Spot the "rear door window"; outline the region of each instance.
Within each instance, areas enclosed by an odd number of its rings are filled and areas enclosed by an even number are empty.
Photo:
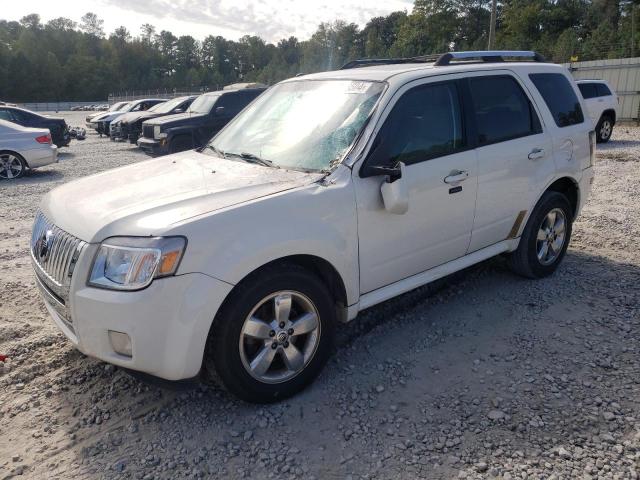
[[[612,95],[611,91],[607,85],[602,83],[598,83],[596,84],[597,94],[599,97],[604,96],[608,96]]]
[[[597,86],[593,83],[580,83],[579,82],[578,87],[584,99],[589,99],[597,97],[598,95],[596,87]]]
[[[541,132],[541,126],[537,115],[529,99],[515,79],[507,75],[489,76],[473,77],[469,79],[469,84],[478,132],[478,142],[480,146],[491,144],[536,134]]]
[[[223,94],[217,103],[215,107],[224,107],[224,116],[234,116],[242,110],[247,103],[242,97],[239,93],[231,93],[227,94]]]
[[[577,96],[569,81],[566,76],[560,73],[538,73],[528,75],[540,93],[551,113],[557,126],[562,128],[584,122],[584,116]]]

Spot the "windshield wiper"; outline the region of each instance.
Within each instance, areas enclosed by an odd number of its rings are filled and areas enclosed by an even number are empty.
[[[211,150],[217,155],[222,158],[225,158],[226,160],[226,153],[220,150],[216,147],[211,144],[207,144],[205,147],[206,149],[210,149]]]
[[[249,163],[253,163],[265,166],[276,168],[281,168],[270,160],[264,159],[251,153],[244,152],[238,153],[234,153],[226,152],[225,155],[228,156],[232,156],[240,158],[248,162]]]

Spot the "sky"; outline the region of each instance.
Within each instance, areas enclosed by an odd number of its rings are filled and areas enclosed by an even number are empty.
[[[370,18],[399,10],[411,11],[414,0],[375,0],[367,2],[360,0],[94,0],[90,2],[73,0],[1,0],[0,19],[17,20],[30,13],[38,13],[44,22],[61,16],[77,21],[89,10],[104,20],[105,33],[110,33],[122,24],[134,35],[138,35],[142,24],[149,23],[155,26],[157,31],[168,30],[177,35],[191,35],[200,40],[209,35],[219,35],[235,40],[244,35],[257,35],[271,43],[293,35],[302,40],[309,38],[320,22],[331,22],[338,19],[355,23],[363,27]]]

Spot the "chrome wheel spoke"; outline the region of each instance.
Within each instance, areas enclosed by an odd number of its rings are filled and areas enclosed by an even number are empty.
[[[319,313],[312,301],[302,293],[294,291],[279,291],[269,295],[257,303],[245,319],[240,332],[239,347],[240,358],[245,369],[252,377],[261,382],[273,384],[285,382],[299,374],[312,359],[320,342],[321,324]]]
[[[265,374],[271,365],[274,359],[276,352],[276,350],[265,344],[256,356],[251,363],[250,368],[256,375],[260,376]]]
[[[274,300],[275,318],[277,322],[283,322],[286,324],[288,323],[291,309],[292,302],[291,295],[287,294],[282,294],[275,297]]]
[[[557,235],[563,234],[565,230],[565,221],[563,217],[559,217],[554,226],[554,230]]]
[[[544,242],[538,252],[538,258],[543,262],[545,261],[548,253],[548,243]]]
[[[259,339],[268,339],[272,330],[271,326],[265,322],[255,317],[251,317],[245,322],[242,333],[248,336]]]
[[[282,356],[287,368],[295,372],[299,371],[303,367],[304,363],[304,357],[303,355],[294,344],[290,343],[289,345],[281,350]]]
[[[547,239],[547,235],[548,233],[546,229],[540,228],[542,229],[539,229],[537,237],[537,241],[544,241]]]
[[[316,314],[312,312],[309,312],[299,317],[293,321],[291,326],[293,330],[292,336],[296,336],[309,333],[313,331],[318,328],[318,318]]]

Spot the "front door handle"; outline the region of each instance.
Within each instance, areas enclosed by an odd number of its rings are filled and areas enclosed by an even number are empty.
[[[529,160],[534,160],[542,158],[546,155],[544,149],[538,148],[534,148],[528,155]]]
[[[469,173],[466,171],[454,171],[448,176],[444,178],[444,182],[448,184],[455,184],[461,182],[465,180],[469,177]]]

